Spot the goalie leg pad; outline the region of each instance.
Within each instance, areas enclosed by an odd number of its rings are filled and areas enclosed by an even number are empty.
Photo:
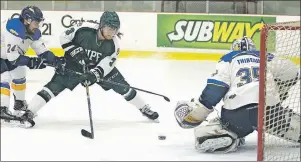
[[[214,119],[214,120],[209,122],[207,125],[203,125],[195,128],[194,135],[195,133],[195,148],[200,152],[215,152],[224,153],[233,152],[237,150],[238,146],[240,146],[241,142],[241,141],[237,136],[236,134],[230,131],[223,128],[220,121],[218,119]]]
[[[195,147],[198,151],[203,152],[213,152],[221,150],[225,150],[233,143],[233,139],[228,135],[215,135],[213,136],[209,136],[201,137],[197,139]]]

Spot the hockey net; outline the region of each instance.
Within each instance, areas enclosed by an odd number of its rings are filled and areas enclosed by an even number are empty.
[[[290,138],[300,138],[300,57],[300,21],[290,22],[263,25],[265,26],[261,29],[260,63],[260,81],[258,119],[258,150],[257,161],[300,161],[300,144],[299,142]],[[278,101],[272,101],[281,103],[271,106],[270,95],[279,99]],[[267,54],[272,52],[275,56]],[[290,117],[294,115],[294,120]]]

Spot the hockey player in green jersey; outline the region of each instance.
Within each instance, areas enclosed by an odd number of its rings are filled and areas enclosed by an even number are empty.
[[[53,98],[67,88],[68,89],[72,90],[79,84],[88,84],[89,87],[95,83],[102,87],[105,90],[113,90],[124,97],[126,101],[134,105],[145,116],[152,120],[156,120],[159,116],[158,113],[151,110],[149,105],[141,98],[136,90],[101,82],[101,79],[109,79],[112,81],[124,84],[129,85],[119,70],[115,67],[115,63],[120,50],[119,43],[119,35],[120,21],[116,12],[111,12],[105,11],[101,16],[99,24],[87,22],[81,22],[71,27],[60,35],[60,43],[65,52],[66,65],[65,68],[78,72],[84,73],[85,67],[88,67],[84,79],[75,75],[72,75],[66,72],[62,73],[56,72],[50,81],[44,86],[42,90],[38,92],[32,100],[23,116],[25,118],[33,118],[42,107]]]

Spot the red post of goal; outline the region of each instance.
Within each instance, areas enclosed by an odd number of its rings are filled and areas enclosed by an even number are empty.
[[[279,96],[279,101],[275,101],[280,103],[278,107],[286,104],[286,109],[300,115],[300,82],[292,83],[293,78],[299,73],[300,74],[299,68],[292,61],[293,59],[298,60],[300,65],[300,21],[293,21],[291,22],[284,22],[273,24],[265,24],[261,30],[260,37],[260,54],[259,87],[258,123],[257,128],[258,135],[257,148],[257,161],[282,160],[289,161],[296,160],[300,160],[300,148],[295,147],[295,143],[286,138],[282,138],[275,130],[280,128],[281,122],[285,122],[285,119],[280,122],[280,118],[274,115],[283,110],[281,110],[274,105],[268,105],[271,104],[277,104],[270,102],[275,102],[270,96]],[[285,86],[295,85],[288,89],[289,91],[280,88],[284,86],[277,84],[275,79],[279,79],[285,82]],[[280,100],[281,94],[290,93],[286,99]],[[289,135],[300,135],[299,131],[294,132],[292,130]],[[288,126],[284,124],[281,131],[288,130]],[[268,59],[268,52],[273,54],[273,58]],[[293,130],[298,130],[298,128],[294,128]],[[270,109],[265,107],[269,106]],[[300,146],[300,143],[296,146]]]
[[[264,126],[264,119],[265,99],[265,78],[266,58],[266,45],[267,31],[267,27],[268,26],[264,25],[261,31],[260,40],[260,64],[259,83],[259,97],[258,116],[258,128],[257,126],[258,138],[257,157],[257,161],[262,161],[263,159],[263,149],[264,149],[263,145],[264,139],[263,141],[264,135],[264,130],[263,132]]]

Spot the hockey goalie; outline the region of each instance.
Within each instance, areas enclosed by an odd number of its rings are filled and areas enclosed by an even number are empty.
[[[222,57],[216,66],[216,72],[207,80],[207,84],[205,88],[202,92],[199,98],[188,101],[180,101],[176,106],[174,113],[177,123],[183,128],[194,128],[195,144],[195,148],[201,152],[219,152],[226,153],[236,151],[238,147],[245,143],[244,138],[257,129],[258,108],[259,96],[259,53],[251,39],[247,37],[244,37],[235,41],[232,45],[232,51]],[[266,95],[266,114],[267,118],[273,118],[273,121],[269,120],[270,124],[266,132],[279,138],[300,144],[300,114],[295,113],[289,106],[285,107],[282,103],[289,95],[288,90],[300,80],[299,69],[295,64],[288,59],[279,58],[270,53],[267,53],[269,63],[277,61],[282,61],[285,67],[275,67],[266,74],[274,77],[274,83],[269,85],[277,88],[267,88]],[[206,119],[209,114],[214,111],[214,107],[223,99],[224,104],[221,109],[221,116],[208,121]],[[291,70],[282,70],[289,67]]]

